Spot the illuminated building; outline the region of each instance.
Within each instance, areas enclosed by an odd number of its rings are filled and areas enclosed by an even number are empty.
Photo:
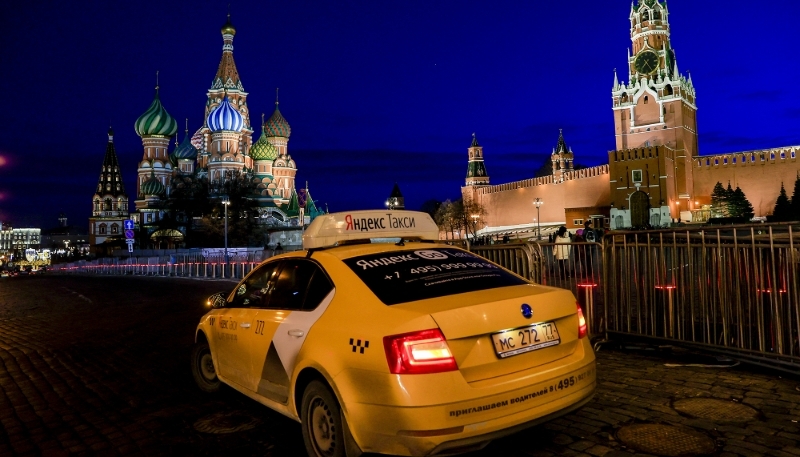
[[[144,153],[137,170],[136,212],[131,216],[152,242],[167,241],[167,247],[177,247],[183,243],[185,233],[193,223],[190,215],[170,214],[167,202],[173,192],[201,181],[207,182],[210,190],[209,198],[221,199],[220,185],[239,176],[254,185],[254,193],[249,197],[258,207],[260,221],[270,226],[290,227],[302,225],[303,216],[314,217],[320,213],[306,191],[300,195],[295,187],[297,165],[288,150],[291,128],[279,109],[277,95],[273,114],[265,122],[262,114],[258,141],[253,142],[253,135],[256,131],[251,123],[251,112],[247,102],[247,97],[233,57],[233,42],[236,31],[229,18],[221,30],[223,42],[222,56],[211,86],[207,92],[203,125],[189,137],[188,120],[183,140],[179,145],[176,135],[174,151],[169,154],[170,138],[177,134],[177,123],[160,102],[158,85],[150,108],[135,121],[135,131],[142,139]],[[165,229],[159,222],[169,217],[173,218],[173,228]]]
[[[106,150],[95,192],[92,198],[92,216],[89,220],[89,243],[92,253],[110,253],[110,251],[124,246],[123,220],[130,218],[129,201],[125,191],[118,159],[114,145],[114,131],[109,127]],[[67,248],[62,241],[61,245],[54,248]],[[65,228],[66,222],[65,218],[60,225]],[[78,248],[77,244],[73,242],[72,249]]]
[[[706,222],[713,187],[718,182],[740,187],[753,206],[757,217],[764,217],[772,212],[783,181],[790,188],[800,170],[797,155],[800,151],[800,145],[779,147],[770,149],[703,156],[698,152],[696,91],[691,75],[680,74],[675,50],[672,46],[668,8],[665,0],[639,0],[632,4],[629,17],[632,49],[628,51],[627,67],[628,81],[620,81],[615,70],[611,95],[616,149],[608,153],[608,165],[577,170],[572,167],[574,155],[561,134],[552,155],[553,175],[496,185],[475,178],[476,155],[473,147],[469,148],[469,169],[461,196],[474,199],[487,209],[486,226],[478,235],[517,232],[533,232],[536,209],[532,203],[537,198],[541,199],[541,226],[551,229],[563,224],[572,230],[580,228],[585,220],[592,220],[594,228],[664,227],[674,222]],[[483,166],[482,148],[479,155]]]

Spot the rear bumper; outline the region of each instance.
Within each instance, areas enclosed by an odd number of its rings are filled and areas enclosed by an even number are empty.
[[[477,398],[464,395],[465,401],[430,405],[396,406],[345,402],[347,419],[355,440],[363,451],[404,455],[438,455],[465,452],[479,449],[492,440],[553,419],[581,407],[591,399],[596,387],[596,364],[592,353],[591,356],[551,371],[545,379],[540,378],[526,386],[509,389],[492,389],[491,394]],[[447,386],[448,390],[462,390],[462,386]],[[413,387],[400,385],[409,392],[413,394]]]

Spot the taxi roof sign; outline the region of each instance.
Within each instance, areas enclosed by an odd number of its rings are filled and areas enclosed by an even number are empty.
[[[415,238],[423,240],[439,240],[439,229],[428,213],[423,212],[399,210],[363,210],[357,211],[330,213],[316,217],[306,230],[303,236],[303,248],[308,249],[335,246],[345,241],[362,240],[376,238]]]

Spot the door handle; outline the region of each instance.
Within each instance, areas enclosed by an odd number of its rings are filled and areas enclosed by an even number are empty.
[[[291,336],[299,338],[304,336],[305,332],[301,330],[297,329],[293,329],[288,331],[288,334]]]

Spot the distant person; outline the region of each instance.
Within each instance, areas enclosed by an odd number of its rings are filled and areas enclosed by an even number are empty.
[[[592,226],[592,220],[588,220],[584,222],[583,236],[585,241],[590,242],[596,241],[596,234],[594,230],[591,226]]]
[[[567,244],[571,242],[570,234],[565,226],[562,225],[558,230],[555,237],[554,256],[557,262],[560,273],[565,277],[569,277],[569,271],[568,264],[571,252],[571,245]]]

